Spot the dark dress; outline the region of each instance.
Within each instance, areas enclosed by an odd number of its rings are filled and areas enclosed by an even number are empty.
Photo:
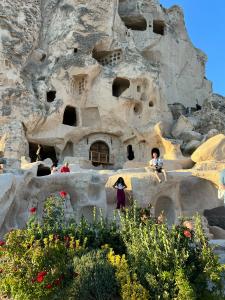
[[[117,209],[124,208],[125,206],[125,193],[124,189],[125,187],[122,189],[117,189],[117,207],[116,207]]]

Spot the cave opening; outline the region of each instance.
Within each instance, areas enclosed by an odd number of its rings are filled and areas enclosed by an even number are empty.
[[[165,25],[164,21],[160,20],[154,20],[153,23],[153,32],[160,35],[164,35],[165,31]]]
[[[29,143],[29,156],[31,160],[31,162],[42,161],[48,158],[49,158],[53,161],[52,162],[57,164],[58,160],[56,154],[55,148],[52,146],[43,145],[34,143]]]
[[[56,96],[56,91],[52,90],[50,91],[48,91],[46,97],[47,95],[47,102],[53,102],[55,100]]]
[[[116,77],[118,78],[114,79],[112,87],[112,95],[115,97],[120,97],[122,93],[130,87],[130,81],[128,79]]]
[[[132,145],[128,145],[127,148],[127,156],[128,160],[134,160],[134,158],[135,158],[133,149]]]
[[[72,106],[66,106],[63,117],[63,123],[64,125],[73,126],[77,126],[77,121],[76,108]]]

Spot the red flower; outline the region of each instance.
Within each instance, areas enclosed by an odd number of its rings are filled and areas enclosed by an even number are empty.
[[[37,276],[37,282],[41,283],[44,279],[44,276]]]
[[[36,207],[32,207],[31,209],[30,207],[30,211],[29,209],[30,213],[32,213],[32,214],[36,212],[37,208]]]
[[[34,279],[33,277],[31,280],[32,283],[35,283],[36,281],[35,277]]]
[[[0,240],[0,246],[4,246],[5,244],[6,243],[2,240]]]
[[[191,232],[188,230],[184,230],[183,234],[184,234],[185,237],[190,238],[192,237]]]
[[[39,272],[37,276],[37,280],[39,283],[43,281],[45,276],[47,275],[47,272],[45,271],[41,272]]]
[[[0,274],[3,273],[3,269],[0,269]]]
[[[52,284],[48,284],[44,287],[47,289],[51,289],[52,288]]]
[[[59,193],[62,198],[65,198],[67,196],[67,192],[63,191],[62,191]]]

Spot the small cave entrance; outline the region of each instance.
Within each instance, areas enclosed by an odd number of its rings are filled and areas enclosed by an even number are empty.
[[[50,92],[49,90],[46,94],[46,96],[47,102],[49,102],[50,103],[54,101],[56,97],[56,91],[52,90]]]
[[[169,197],[165,196],[162,196],[158,198],[155,205],[155,217],[158,217],[162,212],[165,217],[168,225],[170,225],[170,226],[174,224],[176,220],[175,206],[173,201]]]
[[[115,97],[120,97],[122,93],[130,87],[130,81],[128,79],[122,78],[117,77],[117,78],[114,79],[112,87],[112,95]]]
[[[32,143],[29,143],[29,156],[31,160],[31,162],[42,161],[45,159],[49,158],[54,162],[52,163],[57,164],[58,160],[56,154],[55,148],[53,146],[49,146]]]
[[[145,31],[147,28],[147,22],[145,18],[141,15],[137,15],[139,16],[121,16],[121,18],[127,28],[132,30],[139,31]]]
[[[63,117],[63,123],[64,125],[73,126],[77,126],[77,119],[76,108],[71,106],[66,106]]]
[[[41,164],[38,166],[37,175],[39,177],[46,176],[51,174],[51,169],[48,167]]]
[[[165,31],[165,25],[164,21],[160,20],[153,20],[153,32],[160,35],[164,35]]]
[[[134,158],[135,158],[133,149],[132,145],[128,145],[127,148],[127,156],[128,160],[131,160],[129,161],[134,160]]]
[[[102,141],[99,141],[95,142],[91,145],[89,153],[89,159],[92,163],[95,166],[104,165],[108,165],[110,162],[110,156],[109,158],[110,153],[108,145],[104,142]]]

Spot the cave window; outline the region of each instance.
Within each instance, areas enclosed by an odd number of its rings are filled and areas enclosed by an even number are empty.
[[[31,160],[31,162],[42,161],[48,158],[49,158],[54,162],[52,163],[56,163],[58,162],[55,149],[53,146],[41,145],[40,144],[40,149],[38,155],[37,152],[39,147],[38,144],[34,143],[29,143],[29,156]]]
[[[74,53],[77,53],[78,51],[78,49],[76,48],[74,48]]]
[[[72,126],[76,126],[77,124],[76,108],[71,106],[66,106],[63,117],[63,124],[65,125]]]
[[[37,175],[38,177],[47,176],[51,174],[51,170],[50,168],[45,166],[41,164],[38,166]]]
[[[112,87],[112,93],[114,97],[120,97],[122,93],[130,87],[130,81],[128,79],[122,78],[117,78],[115,79],[114,79]]]
[[[47,94],[47,102],[53,102],[55,100],[56,96],[56,91],[50,90],[52,91],[48,91]]]
[[[127,148],[127,156],[128,160],[134,160],[135,156],[134,157],[134,152],[132,146],[133,145],[128,145]]]
[[[92,53],[92,57],[97,60],[100,64],[104,66],[108,65],[113,66],[119,63],[122,59],[122,52],[121,50],[109,51],[98,51],[94,49]]]
[[[153,23],[153,32],[160,35],[164,35],[165,29],[165,23],[163,21],[159,20],[154,20]]]
[[[95,167],[103,164],[109,164],[110,160],[109,154],[110,154],[108,145],[104,142],[102,141],[99,141],[95,142],[91,145],[89,153],[89,159]]]
[[[150,101],[149,103],[149,107],[153,107],[154,105],[153,101]]]
[[[138,85],[137,88],[137,92],[141,92],[141,86]]]
[[[137,16],[131,15],[125,15],[124,13],[120,13],[120,10],[119,12],[120,16],[126,27],[129,29],[137,31],[145,31],[147,28],[147,22],[145,18],[141,15],[135,15]]]

